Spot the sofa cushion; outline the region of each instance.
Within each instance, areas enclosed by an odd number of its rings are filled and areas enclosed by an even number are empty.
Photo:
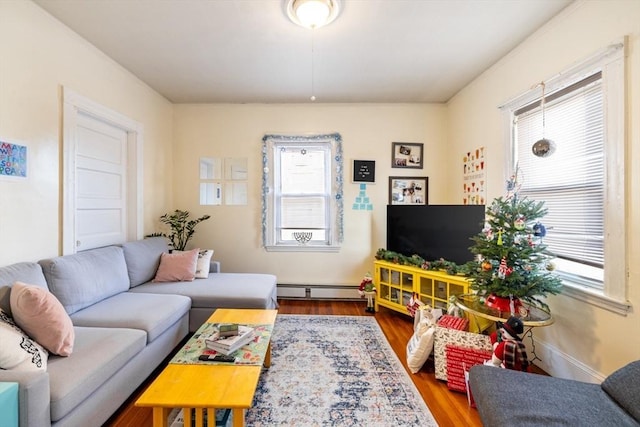
[[[165,253],[161,254],[160,264],[157,272],[152,282],[193,281],[195,278],[199,249],[194,249],[189,251],[174,251],[174,253]]]
[[[10,287],[14,282],[19,281],[39,286],[48,289],[47,284],[41,268],[39,264],[32,262],[22,262],[0,268],[0,308],[11,317],[10,300]]]
[[[21,327],[26,333],[51,353],[67,357],[73,351],[74,337],[74,330],[71,320],[62,305],[53,294],[46,289],[39,287],[25,284],[17,281],[12,288],[10,300],[14,319],[17,325]]]
[[[72,314],[77,311],[96,303],[104,299],[129,289],[129,279],[122,247],[110,246],[78,253],[40,261],[44,275],[51,291],[63,305],[68,314]]]
[[[25,332],[21,330],[9,316],[0,309],[0,369],[27,371],[45,371],[47,367],[47,360],[48,354],[46,350],[36,342],[30,339]]]
[[[105,382],[112,377],[136,355],[144,349],[146,341],[146,335],[144,331],[132,329],[108,328],[95,328],[75,327],[76,342],[73,354],[68,357],[51,356],[48,369],[50,381],[51,411],[51,418],[53,422],[61,419],[82,402]]]
[[[189,312],[191,302],[188,298],[177,295],[141,294],[126,292],[111,297],[71,315],[71,318],[75,326],[121,328],[141,329],[147,333],[147,341],[152,342]]]
[[[477,365],[470,368],[470,385],[483,425],[495,427],[510,426],[538,427],[543,426],[571,426],[590,425],[602,427],[638,426],[636,422],[605,393],[600,385],[493,367],[481,365]]]
[[[238,273],[215,273],[204,279],[200,279],[187,283],[179,282],[149,283],[141,285],[130,291],[140,293],[175,294],[191,297],[191,306],[195,308],[243,308],[272,309],[277,307],[277,299],[276,276],[268,274]]]
[[[168,253],[168,245],[167,240],[163,237],[154,237],[125,243],[122,246],[128,271],[128,275],[130,280],[130,286],[134,287],[152,280],[156,274],[160,263],[161,253]]]
[[[640,360],[630,363],[609,375],[602,384],[604,391],[622,407],[633,416],[636,420],[640,422]]]

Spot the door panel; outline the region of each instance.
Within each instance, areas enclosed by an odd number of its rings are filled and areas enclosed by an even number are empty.
[[[77,126],[76,167],[76,250],[80,251],[103,246],[125,242],[127,234],[127,196],[126,192],[127,170],[127,131],[88,115],[79,114]]]

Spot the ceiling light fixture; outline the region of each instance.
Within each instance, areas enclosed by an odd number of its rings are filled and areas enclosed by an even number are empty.
[[[315,44],[314,40],[315,30],[328,24],[334,21],[339,14],[341,9],[341,0],[284,0],[285,11],[288,17],[293,23],[312,30],[311,39],[311,94],[310,99],[312,102],[316,100],[314,93],[314,51]]]
[[[339,14],[341,9],[341,4],[340,0],[285,0],[286,13],[290,20],[296,24],[311,29],[319,28],[333,22]]]

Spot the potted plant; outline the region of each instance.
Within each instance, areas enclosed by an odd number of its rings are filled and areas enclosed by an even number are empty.
[[[179,210],[175,210],[172,214],[166,213],[160,217],[160,221],[168,226],[171,231],[169,234],[161,233],[153,233],[147,237],[156,237],[160,236],[168,238],[171,246],[175,250],[184,251],[187,244],[192,237],[195,231],[195,227],[201,222],[210,218],[210,215],[204,215],[196,219],[189,219],[190,213],[187,211]]]
[[[539,220],[547,213],[543,203],[519,197],[516,179],[514,176],[508,183],[507,188],[508,192],[505,198],[497,197],[486,210],[486,224],[482,232],[472,238],[476,244],[469,249],[478,257],[471,263],[467,276],[471,281],[470,288],[486,299],[486,304],[502,311],[508,311],[520,305],[520,300],[547,309],[548,305],[540,298],[547,295],[560,293],[562,282],[552,271],[554,267],[552,261],[554,257],[543,242],[546,230]]]

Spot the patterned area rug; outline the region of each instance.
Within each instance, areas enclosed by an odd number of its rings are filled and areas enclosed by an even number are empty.
[[[246,426],[368,426],[438,426],[413,383],[389,344],[374,317],[340,316],[278,315],[272,339],[272,366],[262,373],[252,408],[246,413]]]

